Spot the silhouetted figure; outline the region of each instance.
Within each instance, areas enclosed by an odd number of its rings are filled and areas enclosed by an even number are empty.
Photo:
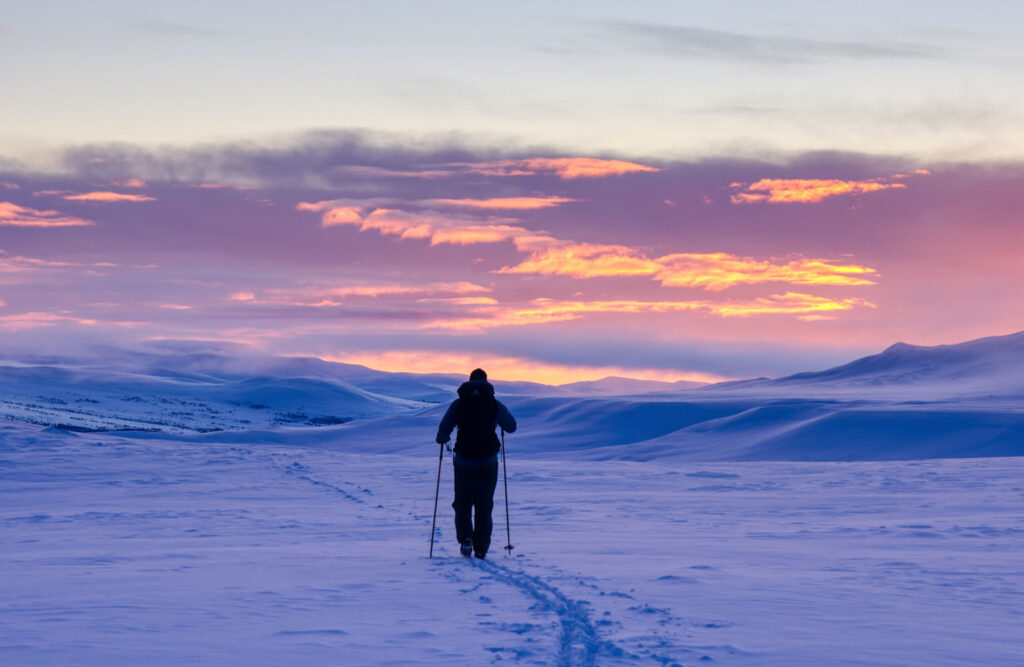
[[[484,558],[489,547],[491,536],[493,499],[498,473],[498,454],[501,444],[495,432],[497,425],[510,434],[516,430],[516,422],[505,406],[495,398],[493,386],[487,382],[486,372],[478,368],[470,373],[470,379],[458,388],[458,399],[453,401],[441,421],[436,438],[438,445],[449,441],[453,429],[458,428],[454,452],[454,502],[456,533],[462,555],[469,556],[471,552],[478,558]]]

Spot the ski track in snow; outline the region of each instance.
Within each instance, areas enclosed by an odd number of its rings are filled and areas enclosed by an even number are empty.
[[[534,607],[541,612],[553,614],[556,618],[559,629],[556,645],[557,662],[553,663],[563,667],[594,665],[598,655],[623,657],[626,653],[612,642],[601,638],[590,618],[588,602],[572,599],[556,587],[539,576],[501,565],[492,560],[460,557],[456,558],[437,557],[436,561],[446,567],[457,567],[468,562],[493,580],[510,587],[535,601]],[[308,465],[296,460],[296,455],[290,454],[272,454],[272,465],[286,475],[340,494],[346,499],[361,504],[366,501],[335,483],[318,478]],[[528,650],[511,651],[513,658],[522,659],[533,654]],[[524,634],[522,629],[514,627],[509,630],[518,635]],[[365,493],[372,494],[371,489],[361,489]],[[381,504],[378,509],[387,510]],[[651,609],[644,604],[643,609]]]
[[[558,665],[566,667],[573,665],[593,665],[598,654],[604,651],[614,654],[623,652],[610,642],[601,640],[589,616],[585,602],[572,600],[559,590],[539,577],[505,567],[490,561],[475,560],[475,566],[492,575],[495,579],[518,589],[527,596],[536,600],[542,609],[557,615],[560,627],[558,642]]]

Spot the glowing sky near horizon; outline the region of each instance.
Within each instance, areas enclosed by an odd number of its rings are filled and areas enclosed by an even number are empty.
[[[932,345],[1024,329],[1019,286],[1024,279],[1023,88],[1024,47],[1015,36],[1024,9],[1002,3],[630,3],[365,3],[182,2],[171,5],[38,1],[5,3],[0,28],[5,98],[0,110],[0,339],[8,350],[54,351],[105,343],[152,344],[171,339],[344,360],[390,370],[461,372],[486,362],[504,378],[567,381],[613,375],[703,381],[811,370],[869,353],[898,340]]]

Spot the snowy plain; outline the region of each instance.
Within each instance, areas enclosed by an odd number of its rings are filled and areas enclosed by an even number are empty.
[[[438,452],[432,433],[458,377],[395,377],[295,360],[255,370],[221,358],[175,355],[172,374],[139,360],[74,365],[67,360],[9,362],[4,374],[0,429],[0,664],[394,664],[1024,665],[1024,458],[1017,457],[1023,416],[1012,371],[1020,335],[989,342],[1005,360],[989,365],[991,351],[971,352],[947,388],[927,373],[946,373],[950,362],[904,350],[833,375],[620,397],[568,394],[557,388],[501,386],[498,391],[520,421],[521,431],[507,437],[513,556],[504,555],[505,526],[499,485],[493,548],[485,563],[458,556],[451,524],[451,462],[445,454],[434,558],[427,559]],[[159,400],[196,402],[160,426]],[[115,417],[145,431],[90,430]],[[230,391],[256,376],[260,390],[237,401]],[[814,383],[813,394],[792,388]]]

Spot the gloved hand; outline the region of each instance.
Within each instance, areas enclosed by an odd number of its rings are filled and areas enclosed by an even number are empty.
[[[436,444],[442,445],[446,443],[449,439],[448,438],[444,438],[441,434],[438,434],[435,439]]]

